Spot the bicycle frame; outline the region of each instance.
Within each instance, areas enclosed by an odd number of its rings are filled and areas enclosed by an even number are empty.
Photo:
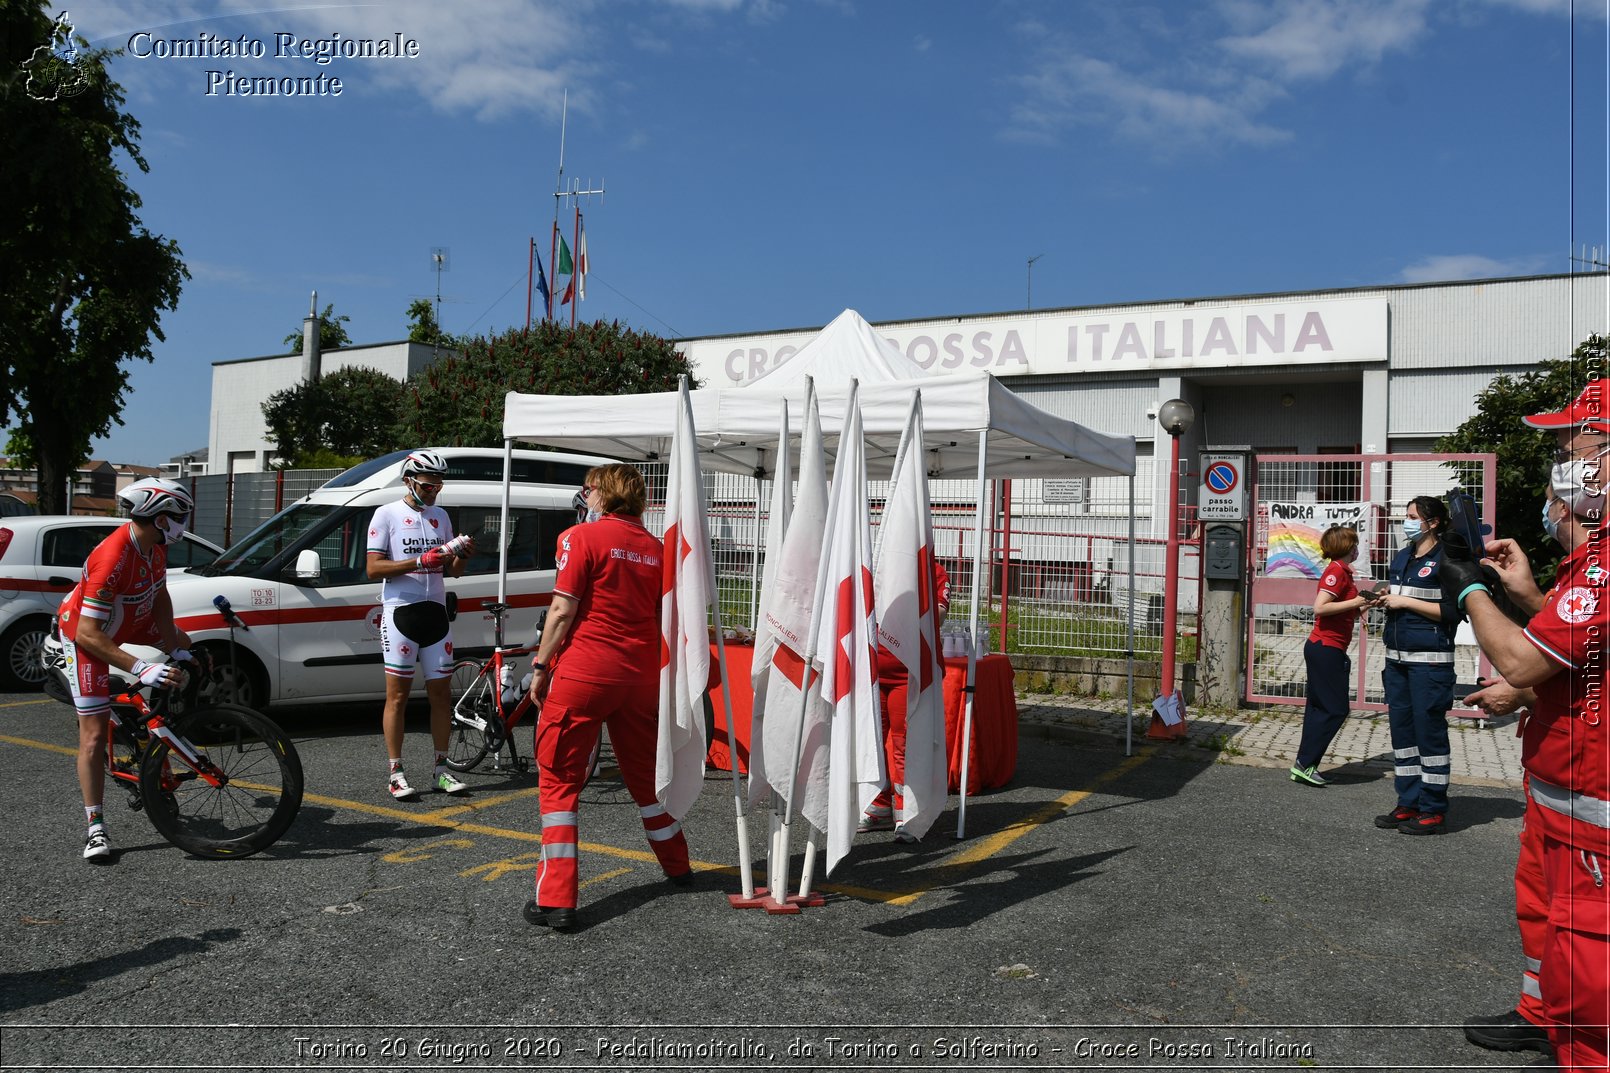
[[[109,729],[107,744],[106,771],[115,779],[134,784],[136,791],[140,780],[139,767],[154,738],[168,743],[170,756],[178,756],[198,776],[213,786],[225,786],[229,781],[227,775],[220,771],[185,739],[174,733],[167,724],[165,715],[155,710],[138,690],[118,694],[112,698],[112,704],[133,710],[132,717],[126,712],[120,716],[115,707],[110,716],[113,726],[127,731],[134,753],[126,768],[116,758],[117,736],[115,730]],[[172,776],[174,782],[186,776]],[[165,773],[164,783],[169,783],[169,776]]]

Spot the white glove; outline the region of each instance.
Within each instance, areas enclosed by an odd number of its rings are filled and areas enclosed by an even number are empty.
[[[151,663],[144,660],[137,660],[130,672],[135,675],[141,684],[154,686],[163,684],[168,669],[165,663]]]

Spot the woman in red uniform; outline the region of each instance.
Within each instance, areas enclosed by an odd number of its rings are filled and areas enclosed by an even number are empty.
[[[587,507],[600,515],[596,521],[567,529],[559,538],[554,596],[532,667],[531,697],[542,704],[536,731],[543,850],[532,899],[523,911],[528,922],[558,930],[574,929],[577,919],[577,806],[601,727],[607,726],[622,779],[639,808],[647,838],[669,880],[683,884],[691,880],[688,847],[679,825],[656,800],[655,781],[660,643],[659,624],[662,544],[641,523],[648,496],[642,475],[632,466],[614,463],[590,471],[585,488]]]
[[[1321,536],[1321,549],[1328,562],[1321,576],[1314,606],[1315,623],[1303,650],[1308,674],[1307,698],[1302,734],[1295,763],[1290,770],[1290,778],[1299,784],[1321,787],[1327,784],[1316,769],[1350,709],[1348,683],[1352,664],[1347,652],[1360,611],[1370,603],[1371,597],[1359,595],[1350,564],[1358,557],[1357,531],[1347,526],[1332,526]]]

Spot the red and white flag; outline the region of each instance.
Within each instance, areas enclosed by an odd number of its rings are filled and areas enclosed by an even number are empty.
[[[708,612],[716,592],[702,479],[687,379],[682,378],[678,414],[670,455],[662,556],[661,653],[657,750],[655,785],[657,798],[668,813],[680,820],[686,815],[703,785],[705,754],[703,703],[710,671]]]
[[[923,420],[920,391],[915,393],[892,476],[892,485],[883,514],[874,589],[879,643],[904,666],[907,678],[903,785],[894,788],[904,801],[899,820],[902,831],[919,838],[928,831],[947,803],[948,779],[941,653],[938,644],[936,574],[934,567],[931,515],[923,456]]]
[[[798,489],[774,564],[768,555],[767,571],[772,575],[762,592],[761,612],[758,622],[756,663],[762,651],[769,651],[763,693],[757,684],[751,733],[749,804],[755,805],[770,791],[799,806],[795,789],[819,788],[810,796],[826,798],[826,722],[820,716],[819,683],[812,686],[808,703],[803,696],[807,643],[817,599],[823,532],[827,511],[828,487],[820,423],[813,383],[808,382],[800,454]],[[806,717],[806,731],[800,732],[802,706]],[[796,777],[788,778],[791,761]]]
[[[773,591],[792,508],[792,471],[789,448],[789,425],[787,404],[783,401],[781,408],[777,455],[772,475],[772,494],[770,500],[757,621],[764,623],[770,611],[769,598]],[[777,642],[777,634],[762,628],[756,635],[751,667],[751,684],[756,701],[751,710],[762,708],[772,658]]]
[[[826,566],[814,650],[821,674],[821,702],[830,712],[829,759],[826,814],[819,818],[806,809],[804,815],[827,836],[827,875],[850,850],[859,820],[878,793],[885,775],[880,723],[876,649],[877,629],[871,561],[872,551],[866,484],[865,450],[857,384],[852,380],[822,540]]]
[[[590,267],[589,262],[587,242],[585,231],[578,217],[578,226],[579,234],[577,252],[575,263],[575,274],[577,286],[577,295],[580,300],[586,300],[586,278]]]

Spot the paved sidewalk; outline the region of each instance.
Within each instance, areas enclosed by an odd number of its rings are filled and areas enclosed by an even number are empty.
[[[1200,750],[1219,762],[1286,769],[1293,763],[1303,724],[1301,708],[1272,707],[1268,709],[1206,712],[1187,710],[1187,735],[1184,742],[1157,743],[1145,739],[1151,708],[1138,705],[1132,722],[1135,745]],[[1521,787],[1520,747],[1514,715],[1483,721],[1450,717],[1452,779],[1474,785]],[[1086,696],[1019,694],[1018,702],[1020,726],[1025,733],[1091,732],[1123,738],[1125,730],[1125,703]],[[1353,713],[1344,724],[1320,768],[1322,775],[1344,765],[1389,776],[1393,766],[1390,736],[1385,713]]]

